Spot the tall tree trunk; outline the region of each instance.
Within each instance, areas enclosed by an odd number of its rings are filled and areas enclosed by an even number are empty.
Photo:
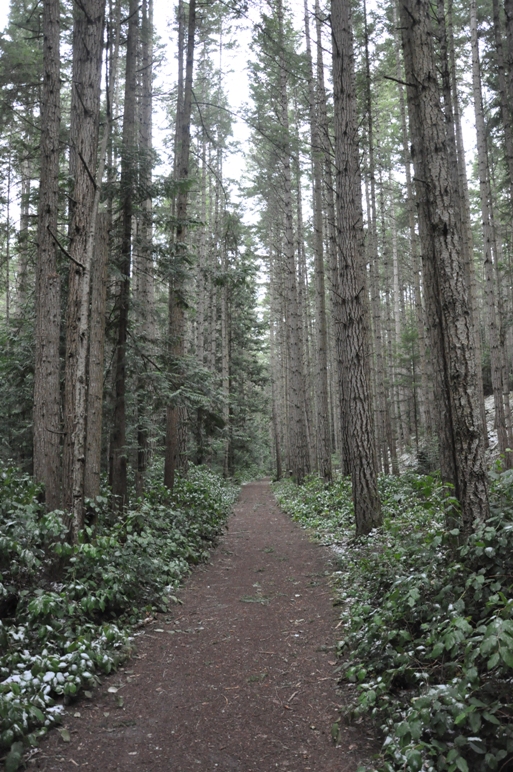
[[[433,348],[441,359],[438,364],[441,375],[437,397],[438,407],[444,399],[447,413],[439,417],[439,427],[445,421],[449,428],[441,440],[449,446],[443,449],[446,456],[452,457],[452,475],[448,480],[446,467],[442,471],[444,481],[454,484],[454,493],[461,506],[461,531],[467,535],[477,522],[485,520],[489,513],[487,482],[484,464],[483,441],[478,402],[473,329],[468,282],[462,253],[461,236],[456,219],[457,208],[452,201],[456,193],[448,166],[449,158],[444,114],[441,107],[437,71],[433,49],[433,35],[430,22],[429,0],[405,0],[400,9],[412,146],[420,220],[421,238],[426,247],[424,266],[427,297],[430,315],[437,321],[438,346]]]
[[[178,181],[181,185],[178,193],[176,215],[177,219],[176,238],[177,277],[170,283],[169,298],[169,339],[171,343],[171,354],[178,379],[181,383],[180,371],[185,350],[185,305],[183,297],[184,281],[180,275],[184,268],[184,245],[187,234],[187,207],[188,203],[187,182],[189,174],[190,128],[192,97],[192,91],[196,21],[196,0],[190,0],[189,5],[187,51],[185,81],[183,92],[183,103],[177,113],[177,144],[176,148]],[[167,406],[165,471],[164,475],[164,483],[171,491],[174,486],[176,470],[185,464],[184,439],[186,428],[185,405],[177,403]]]
[[[419,350],[419,360],[421,383],[419,398],[419,412],[421,425],[429,438],[432,432],[433,398],[433,391],[429,381],[431,359],[428,355],[426,336],[426,319],[422,300],[421,281],[420,251],[416,231],[415,201],[411,170],[411,164],[406,117],[406,111],[400,53],[399,25],[396,2],[394,4],[395,47],[400,105],[401,123],[401,134],[404,166],[406,179],[406,188],[410,245],[414,278],[416,318]]]
[[[286,277],[288,328],[289,343],[288,350],[290,376],[287,397],[290,413],[288,426],[290,459],[292,476],[297,483],[301,483],[310,470],[305,413],[305,392],[303,374],[303,355],[301,344],[301,330],[302,320],[299,312],[297,275],[293,221],[290,151],[290,134],[288,110],[287,77],[284,60],[280,68],[279,99],[280,121],[283,139],[281,148],[282,206],[284,217],[284,250]],[[283,10],[282,0],[278,0],[279,45],[282,52],[284,47]]]
[[[203,368],[205,357],[205,328],[207,305],[206,268],[207,264],[207,173],[206,150],[206,134],[204,133],[202,138],[201,169],[201,192],[200,217],[203,227],[201,228],[198,251],[197,284],[197,313],[196,336],[196,354],[199,365]]]
[[[224,280],[221,291],[221,386],[223,397],[223,407],[222,411],[223,415],[224,448],[223,455],[223,473],[225,477],[229,477],[230,442],[230,341],[229,318],[229,291],[227,278],[228,274],[228,264],[226,248],[223,244],[222,263],[222,268]]]
[[[466,172],[465,156],[462,136],[460,112],[457,84],[453,29],[453,9],[452,0],[448,0],[448,10],[446,15],[444,0],[438,0],[438,25],[440,48],[443,98],[446,122],[450,170],[452,174],[454,190],[458,192],[456,199],[458,210],[457,219],[460,225],[461,244],[465,273],[470,291],[470,307],[474,332],[478,399],[481,419],[484,429],[485,448],[488,443],[484,402],[481,361],[481,349],[478,320],[479,315],[476,292],[475,270],[473,260],[473,243]]]
[[[385,434],[385,395],[382,324],[380,284],[376,222],[376,210],[375,191],[373,191],[372,204],[369,180],[365,179],[364,184],[368,222],[366,244],[366,261],[369,265],[369,278],[371,305],[371,349],[370,362],[371,382],[373,389],[373,401],[375,408],[375,418],[377,449],[378,469],[389,475],[389,460]],[[372,155],[372,160],[369,159],[369,178],[374,176],[374,160]],[[368,144],[372,144],[369,135]]]
[[[140,146],[141,168],[140,181],[146,192],[138,222],[137,264],[133,266],[136,282],[135,303],[137,310],[137,332],[143,347],[149,354],[153,353],[155,337],[154,277],[152,246],[153,229],[152,224],[152,204],[151,191],[153,158],[152,153],[153,65],[153,0],[143,0],[142,9],[141,42],[141,64],[142,68],[140,110]],[[137,466],[135,478],[136,497],[142,496],[149,452],[149,412],[147,408],[147,380],[143,373],[137,382],[137,407],[138,417],[137,440]]]
[[[276,330],[278,326],[278,318],[276,297],[277,283],[276,278],[272,276],[274,269],[272,257],[270,257],[269,271],[271,276],[269,284],[270,302],[270,337],[269,341],[270,355],[271,404],[272,414],[272,436],[274,448],[275,464],[275,474],[276,480],[280,480],[283,474],[282,467],[281,434],[281,429],[278,418],[280,413],[279,404],[279,367],[277,361],[277,353]],[[272,255],[272,247],[270,247],[269,254]]]
[[[477,146],[482,223],[485,290],[485,302],[487,315],[490,346],[490,355],[491,377],[495,410],[495,422],[497,430],[499,452],[505,456],[505,461],[509,469],[512,461],[511,454],[506,452],[508,447],[508,437],[503,398],[504,393],[500,325],[497,312],[495,273],[494,265],[495,237],[491,208],[492,204],[487,146],[482,95],[475,0],[470,1],[470,19],[472,54],[473,93]]]
[[[103,389],[105,336],[105,322],[107,287],[107,270],[109,250],[109,215],[105,212],[99,214],[96,229],[95,258],[91,266],[91,300],[87,407],[87,432],[84,480],[84,495],[88,498],[95,498],[100,492]]]
[[[422,262],[427,323],[433,371],[434,409],[434,417],[438,438],[441,474],[443,480],[450,482],[456,479],[455,461],[453,450],[453,432],[451,422],[451,410],[442,329],[441,308],[438,300],[434,256],[434,236],[430,224],[427,186],[419,181],[426,179],[419,171],[427,161],[427,155],[423,152],[419,132],[419,124],[421,120],[414,98],[418,94],[411,89],[407,93],[410,124],[410,139],[412,143],[411,152],[413,157],[415,181],[415,194],[418,212],[420,242],[422,246]],[[407,60],[408,51],[403,41],[406,81],[412,73],[412,62]]]
[[[69,252],[70,264],[66,324],[65,413],[65,441],[63,461],[64,506],[72,513],[71,538],[76,542],[83,525],[83,520],[87,393],[87,357],[89,345],[89,322],[90,280],[101,179],[97,171],[102,52],[105,0],[87,0],[75,9],[73,35],[73,59],[70,140],[70,174],[74,184],[71,201],[71,214]]]
[[[326,297],[324,267],[324,233],[322,191],[322,159],[323,155],[316,104],[316,92],[313,74],[308,7],[307,0],[304,2],[308,73],[310,133],[313,179],[314,255],[316,315],[316,341],[317,355],[315,384],[317,415],[317,453],[319,474],[325,481],[330,481],[332,477],[330,415],[328,397],[328,344],[326,310]]]
[[[368,196],[369,200],[368,213],[368,230],[367,234],[368,250],[368,259],[370,266],[370,284],[371,294],[374,350],[375,356],[371,361],[375,361],[375,386],[376,430],[378,449],[378,463],[381,456],[385,473],[389,471],[388,449],[386,445],[386,410],[385,377],[383,355],[381,308],[381,299],[379,289],[379,275],[376,196],[374,130],[368,31],[367,10],[365,0],[363,6],[364,20],[365,64],[366,77],[365,82],[365,103],[367,119],[367,137],[369,176]]]
[[[58,508],[61,502],[60,483],[60,391],[59,368],[60,304],[60,280],[57,270],[56,249],[58,205],[60,102],[60,0],[45,0],[43,6],[43,63],[44,73],[41,104],[41,171],[39,197],[37,244],[35,351],[33,431],[34,478],[44,485],[46,506],[50,510]],[[25,294],[25,281],[20,280],[20,304]]]
[[[10,248],[11,242],[11,197],[12,175],[12,159],[11,154],[9,151],[8,160],[7,180],[6,193],[6,211],[5,234],[5,257],[6,275],[5,279],[6,283],[5,306],[5,320],[8,326],[10,322],[11,306],[11,286],[10,288],[11,279],[10,275],[11,269],[11,252]]]
[[[136,126],[137,56],[139,21],[139,0],[130,0],[127,42],[123,121],[120,187],[121,201],[121,242],[119,262],[120,285],[117,300],[117,336],[115,353],[114,410],[110,448],[110,478],[115,509],[122,511],[128,503],[126,429],[126,353],[129,318],[130,294],[130,282],[132,262],[133,197],[135,192],[137,168],[136,160],[137,140]]]
[[[385,397],[385,423],[392,464],[392,470],[395,475],[399,474],[397,455],[397,432],[400,427],[403,442],[407,442],[401,422],[400,391],[397,387],[396,368],[398,349],[401,342],[400,337],[401,331],[399,313],[394,314],[396,321],[394,332],[392,332],[392,320],[390,290],[392,284],[389,273],[390,263],[389,256],[390,250],[387,242],[384,187],[383,180],[380,180],[381,196],[381,216],[383,235],[385,285],[387,289],[386,294],[386,321],[388,349],[389,388]],[[394,307],[399,307],[399,276],[398,265],[396,225],[395,213],[392,208],[391,224],[392,232],[392,260]],[[390,180],[390,187],[393,191],[393,187]],[[399,394],[396,401],[395,393]]]
[[[394,277],[394,309],[395,355],[397,356],[399,347],[401,344],[401,318],[400,301],[399,272],[399,266],[397,246],[397,225],[396,214],[393,207],[393,197],[392,199],[392,215],[391,219],[392,237],[392,266]],[[388,442],[392,464],[392,474],[399,475],[399,466],[397,458],[397,428],[398,422],[393,399],[389,399],[387,406],[387,430],[389,437]],[[416,417],[416,400],[415,377],[413,379],[413,408]],[[390,357],[389,367],[393,382],[395,375],[394,371],[396,362],[392,362]],[[415,439],[418,449],[419,435],[417,421],[415,421]],[[392,178],[390,174],[390,189],[393,190]]]
[[[346,382],[348,395],[352,486],[357,534],[365,534],[381,523],[380,503],[377,485],[377,464],[369,377],[368,302],[363,260],[364,252],[363,225],[357,131],[353,41],[348,0],[332,0],[331,9],[333,44],[333,69],[335,112],[335,135],[337,178],[337,200],[338,208],[340,292],[342,306],[343,344],[347,376]]]
[[[308,469],[318,469],[317,460],[317,443],[311,439],[316,432],[315,419],[315,410],[314,385],[310,376],[314,371],[315,366],[312,365],[311,342],[313,338],[311,313],[309,299],[309,286],[304,237],[301,180],[301,169],[299,155],[295,155],[294,159],[296,191],[296,218],[295,247],[297,255],[297,310],[299,321],[299,349],[302,355],[301,360],[301,378],[300,382],[304,407],[304,416],[306,431],[306,446],[308,450]],[[299,127],[296,121],[296,141],[299,147]],[[297,102],[294,108],[297,115]]]
[[[337,403],[335,411],[340,420],[337,428],[340,439],[338,447],[340,454],[340,466],[342,474],[350,475],[349,420],[349,407],[345,385],[346,369],[343,352],[342,333],[342,308],[339,281],[338,252],[339,254],[337,219],[334,200],[335,196],[333,177],[331,138],[327,113],[327,99],[324,76],[322,33],[319,0],[315,0],[316,36],[317,53],[316,62],[320,138],[322,145],[324,160],[325,201],[328,232],[328,257],[331,307],[333,320],[334,353],[337,389]]]
[[[462,126],[460,102],[457,81],[457,71],[453,24],[453,0],[448,0],[448,43],[450,66],[451,90],[453,98],[453,112],[456,137],[459,187],[458,185],[462,217],[462,239],[464,254],[468,255],[468,265],[470,277],[470,283],[476,357],[477,385],[480,413],[484,436],[485,448],[488,447],[488,440],[483,389],[481,340],[479,308],[476,275],[474,261],[472,226],[470,215],[470,207],[465,155]]]

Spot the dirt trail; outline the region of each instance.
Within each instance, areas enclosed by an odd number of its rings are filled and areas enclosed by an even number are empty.
[[[184,604],[154,623],[137,640],[137,653],[120,672],[105,680],[90,700],[83,699],[70,708],[64,722],[72,740],[66,744],[54,730],[28,766],[54,772],[67,772],[85,766],[92,771],[151,772],[269,772],[279,769],[295,772],[352,772],[377,749],[364,725],[343,728],[337,748],[331,738],[331,728],[345,695],[337,690],[333,648],[336,620],[326,576],[330,568],[328,550],[311,543],[303,531],[278,509],[267,481],[244,485],[226,534],[208,564],[196,568],[179,595]]]

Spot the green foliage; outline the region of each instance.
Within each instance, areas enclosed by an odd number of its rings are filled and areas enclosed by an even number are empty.
[[[311,481],[296,491],[288,484],[278,486],[279,502],[306,526],[313,527],[323,541],[344,543],[335,577],[337,603],[341,605],[345,635],[338,644],[343,678],[354,685],[355,698],[347,713],[352,718],[368,712],[380,723],[385,737],[379,771],[406,770],[481,772],[503,769],[513,755],[513,703],[511,690],[513,662],[513,473],[495,473],[491,519],[477,529],[467,544],[455,550],[453,538],[459,531],[445,532],[445,511],[451,504],[434,478],[415,475],[380,480],[385,525],[365,540],[354,540],[349,516],[349,483],[338,480],[327,490],[320,481]]]
[[[86,528],[80,543],[73,547],[66,541],[67,525],[61,512],[44,514],[37,498],[39,490],[30,477],[17,474],[13,469],[1,470],[0,482],[0,750],[11,747],[12,765],[18,749],[12,744],[21,739],[32,744],[60,715],[63,699],[68,702],[97,678],[96,673],[111,671],[130,649],[130,626],[151,609],[165,610],[175,590],[192,565],[204,559],[228,516],[235,491],[207,469],[192,468],[188,479],[178,479],[172,498],[166,488],[155,482],[149,485],[147,497],[113,524],[110,518],[107,499],[101,497],[93,503],[98,519],[97,529]]]
[[[18,325],[9,327],[5,322],[0,322],[0,423],[2,430],[0,437],[0,462],[6,462],[14,457],[20,462],[28,463],[32,448],[32,427],[31,423],[33,394],[33,328],[30,311],[26,309],[28,318]]]
[[[274,485],[274,490],[281,508],[306,527],[313,529],[318,538],[327,544],[332,544],[350,529],[353,519],[353,505],[351,499],[351,488],[349,479],[338,474],[331,485],[326,485],[317,475],[311,475],[305,479],[304,485],[298,486],[291,480],[284,480]]]

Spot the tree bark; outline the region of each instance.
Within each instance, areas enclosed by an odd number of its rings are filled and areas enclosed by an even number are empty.
[[[333,175],[332,145],[327,112],[327,100],[324,77],[322,34],[319,3],[315,0],[317,59],[317,81],[320,139],[322,145],[324,160],[323,168],[324,174],[325,204],[328,235],[328,258],[331,306],[333,321],[334,355],[337,387],[335,412],[339,419],[337,428],[339,437],[338,449],[340,454],[340,468],[343,475],[350,475],[349,422],[349,410],[347,398],[347,390],[344,385],[346,377],[346,368],[344,360],[342,338],[342,312],[339,282],[338,253],[339,253],[337,219],[334,200],[335,195]]]
[[[324,264],[324,232],[322,192],[322,159],[323,155],[316,104],[316,92],[313,72],[307,0],[305,0],[305,28],[307,51],[311,153],[313,172],[314,257],[316,316],[316,343],[317,353],[315,385],[317,413],[317,448],[318,470],[321,477],[328,482],[332,479],[330,415],[328,396],[328,345],[326,311],[326,298]]]
[[[229,463],[231,448],[230,438],[231,433],[230,428],[230,341],[229,318],[229,302],[227,281],[226,277],[227,273],[227,266],[226,253],[223,256],[223,272],[225,275],[225,283],[223,284],[221,296],[221,383],[223,398],[223,424],[224,440],[223,463],[223,474],[226,479],[230,475]]]
[[[449,158],[444,114],[441,107],[428,0],[404,0],[400,10],[413,158],[420,218],[421,238],[427,249],[423,256],[428,308],[437,325],[435,332],[440,346],[434,350],[442,360],[437,365],[441,375],[437,397],[439,410],[443,399],[446,412],[439,415],[439,428],[446,422],[448,429],[442,438],[442,450],[452,461],[452,477],[447,476],[447,467],[442,469],[443,480],[454,485],[454,493],[461,506],[460,528],[463,534],[469,534],[476,523],[486,519],[489,513],[487,480],[485,472],[482,431],[479,412],[473,330],[469,293],[458,224],[455,220],[458,209],[454,202],[455,192],[448,166]]]
[[[91,300],[87,407],[87,432],[84,480],[84,496],[93,499],[100,494],[102,430],[103,386],[105,337],[105,322],[107,287],[107,270],[109,250],[109,219],[107,213],[99,213],[97,223],[95,245],[95,258],[91,266]]]
[[[335,136],[337,179],[337,201],[338,209],[340,290],[342,314],[342,337],[347,375],[346,381],[348,393],[352,487],[357,534],[366,534],[381,523],[381,513],[377,482],[377,466],[371,394],[369,379],[368,300],[363,261],[364,251],[363,226],[361,199],[361,180],[359,168],[353,42],[349,6],[347,0],[332,0],[331,9],[333,44],[333,69],[335,112]]]
[[[481,209],[482,219],[484,270],[485,288],[484,292],[489,336],[491,377],[495,411],[495,422],[497,430],[499,452],[504,456],[507,467],[511,466],[511,454],[506,452],[509,444],[503,398],[504,392],[500,327],[497,309],[494,257],[496,249],[493,223],[490,179],[485,122],[483,107],[475,0],[470,1],[470,20],[472,55],[472,70],[474,109],[477,145]]]
[[[189,7],[186,70],[183,94],[183,104],[179,106],[177,117],[177,145],[176,149],[178,181],[180,185],[176,208],[177,225],[175,238],[177,265],[177,277],[170,283],[169,296],[169,336],[173,366],[176,370],[177,386],[181,384],[180,371],[185,350],[185,302],[183,297],[184,283],[180,274],[184,269],[185,242],[187,235],[187,217],[188,195],[186,184],[189,176],[190,130],[196,20],[196,0],[190,0]],[[186,464],[184,442],[186,427],[186,413],[184,405],[177,402],[167,407],[166,443],[164,484],[173,491],[176,470]]]
[[[431,356],[428,356],[428,350],[426,336],[426,319],[421,290],[421,283],[420,246],[417,238],[416,227],[414,188],[413,188],[406,116],[406,111],[400,53],[400,42],[398,30],[399,25],[396,2],[394,4],[395,45],[397,72],[401,120],[401,133],[404,169],[405,169],[409,232],[415,293],[415,305],[417,328],[421,385],[419,397],[419,406],[420,424],[428,437],[432,434],[433,396],[433,390],[429,378],[432,367]]]
[[[133,199],[135,191],[137,167],[136,161],[137,139],[136,129],[137,53],[139,30],[139,0],[130,0],[127,43],[123,120],[120,189],[121,199],[121,244],[119,262],[120,285],[117,300],[117,336],[115,353],[114,410],[110,449],[110,478],[115,510],[122,511],[128,503],[126,429],[126,350],[128,334],[132,256]]]
[[[281,427],[278,418],[280,413],[279,396],[279,384],[280,380],[277,348],[276,331],[279,323],[276,298],[277,288],[277,279],[273,276],[274,268],[272,254],[272,246],[270,245],[269,251],[270,257],[269,264],[270,280],[269,284],[270,304],[270,335],[269,342],[270,364],[271,398],[272,422],[272,434],[275,464],[275,476],[276,480],[280,480],[283,474],[282,465],[281,436]]]
[[[298,291],[293,219],[290,150],[290,135],[288,109],[287,77],[283,56],[279,76],[279,117],[282,134],[280,153],[281,176],[282,182],[281,201],[284,218],[284,251],[286,278],[287,306],[287,329],[289,340],[288,352],[289,368],[289,380],[287,398],[289,404],[288,441],[290,456],[290,468],[294,481],[300,485],[310,470],[305,413],[305,393],[303,375],[303,354],[301,346],[301,328],[302,322],[298,305]],[[278,0],[279,49],[284,50],[283,9],[282,0]]]
[[[41,106],[41,169],[39,199],[37,242],[35,349],[33,434],[34,478],[44,485],[46,505],[49,511],[58,508],[61,502],[60,479],[60,366],[59,349],[60,327],[60,280],[57,270],[56,248],[59,186],[60,78],[60,0],[45,0],[43,7],[43,66],[44,70]],[[19,303],[24,303],[26,289],[23,273],[20,279]]]
[[[314,384],[311,375],[315,373],[315,365],[312,364],[311,343],[313,339],[311,311],[309,300],[309,286],[304,234],[300,158],[296,153],[294,157],[294,170],[296,215],[295,246],[297,257],[297,306],[299,337],[299,348],[301,355],[300,389],[302,396],[306,434],[306,446],[308,450],[308,470],[318,469],[317,460],[317,442],[312,440],[312,436],[316,433]],[[296,121],[296,142],[299,147],[299,127]],[[297,101],[294,109],[297,115]]]
[[[459,94],[458,95],[456,56],[454,42],[453,19],[453,0],[448,0],[448,42],[450,66],[451,88],[453,99],[453,111],[456,136],[459,188],[462,216],[462,240],[465,254],[468,255],[468,264],[470,279],[472,310],[472,315],[474,327],[475,350],[477,377],[477,386],[481,420],[484,436],[485,448],[488,448],[488,436],[486,428],[486,419],[483,389],[481,339],[480,328],[480,319],[476,275],[474,263],[473,240],[468,186]]]
[[[101,179],[97,174],[101,68],[105,0],[87,0],[75,9],[73,36],[73,56],[70,140],[70,174],[74,182],[71,203],[69,254],[70,264],[66,324],[65,413],[65,442],[63,460],[64,505],[71,513],[71,536],[75,543],[83,526],[84,481],[86,442],[87,374],[87,358],[89,343],[90,274],[95,238],[96,219]]]
[[[137,223],[137,251],[134,257],[134,277],[136,284],[134,298],[137,311],[137,333],[141,346],[149,355],[153,354],[156,334],[155,327],[155,310],[154,273],[152,245],[153,234],[151,189],[153,160],[152,153],[153,65],[153,0],[143,0],[142,9],[141,42],[141,65],[140,134],[139,140],[141,164],[140,182],[146,191]],[[135,477],[136,497],[142,497],[144,489],[144,480],[148,463],[149,449],[149,418],[147,386],[144,367],[137,384],[137,408],[138,416],[137,439],[137,467]]]

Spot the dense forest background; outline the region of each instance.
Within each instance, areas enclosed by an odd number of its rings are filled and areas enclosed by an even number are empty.
[[[299,482],[312,470],[331,480],[333,465],[354,475],[354,466],[398,474],[409,463],[430,472],[442,464],[442,475],[464,496],[457,460],[467,452],[458,446],[457,384],[472,395],[472,418],[464,430],[499,452],[508,468],[512,442],[509,391],[513,341],[511,319],[511,226],[513,35],[509,7],[482,4],[423,6],[446,162],[453,198],[428,202],[412,150],[418,141],[412,100],[407,43],[394,5],[355,6],[349,36],[340,78],[333,58],[334,14],[330,8],[276,4],[177,5],[166,31],[154,29],[152,3],[98,2],[87,9],[70,4],[13,2],[2,41],[1,214],[2,456],[44,483],[48,505],[75,512],[75,532],[82,527],[84,498],[95,499],[105,475],[119,508],[143,492],[147,465],[164,459],[164,481],[172,489],[175,471],[206,462],[227,476],[244,469],[290,475]],[[449,207],[458,238],[459,286],[445,296],[438,275],[430,276],[429,236],[424,233],[425,208]],[[348,312],[344,212],[348,213],[342,177],[355,187],[349,193],[357,220],[353,250],[364,288],[361,309]],[[337,124],[337,105],[349,97],[353,167],[344,178],[337,163]],[[471,349],[471,374],[451,374],[450,354]],[[466,341],[449,341],[447,308],[467,324]],[[352,359],[343,336],[360,314],[363,332]],[[487,419],[484,398],[494,397]],[[491,438],[485,428],[493,412]],[[445,341],[435,337],[445,324]]]

